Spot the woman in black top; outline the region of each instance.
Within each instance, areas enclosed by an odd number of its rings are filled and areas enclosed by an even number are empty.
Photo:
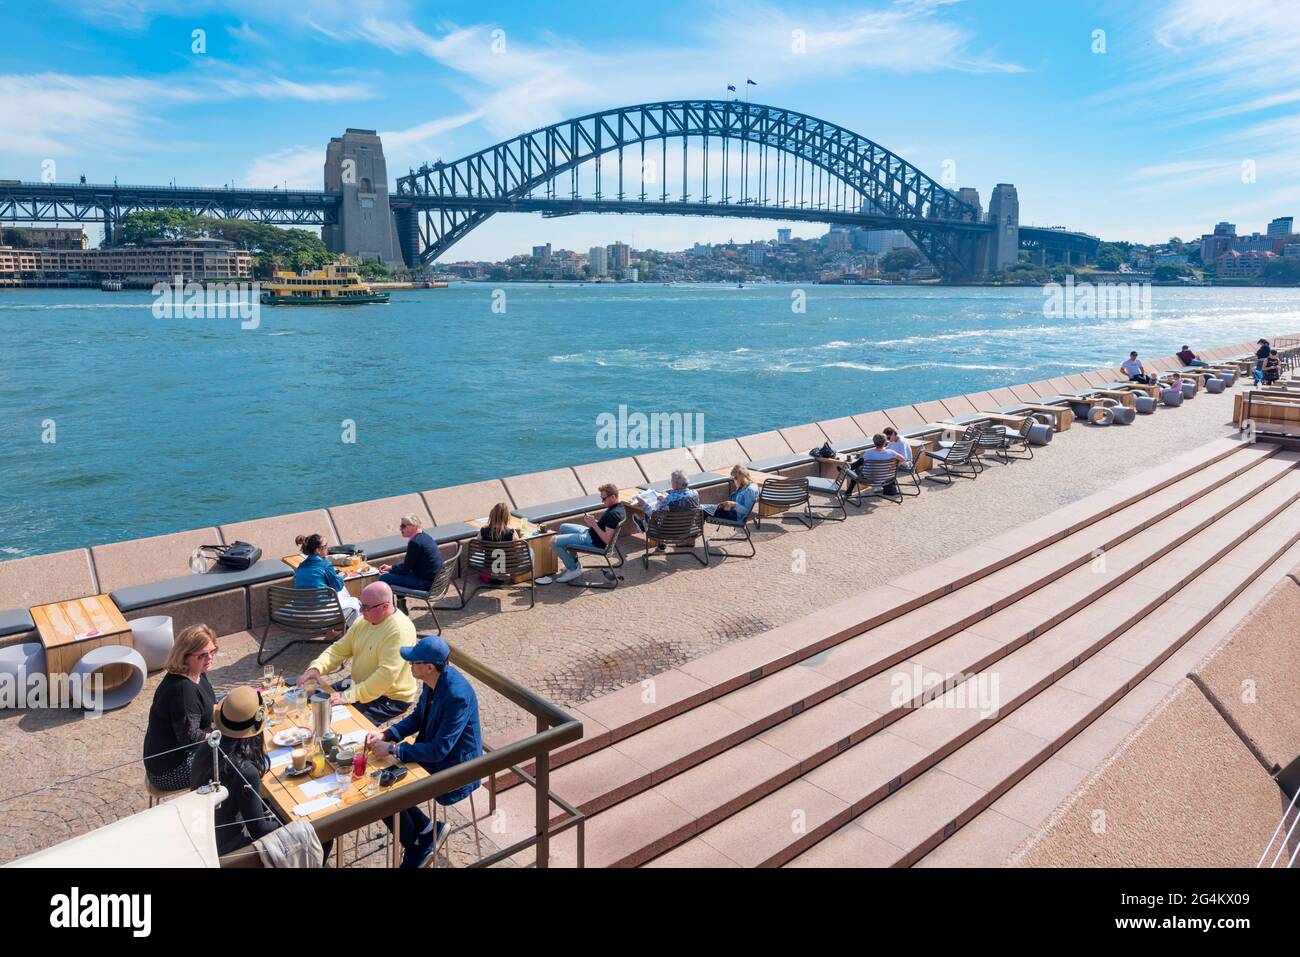
[[[146,774],[155,788],[167,791],[190,788],[192,765],[200,743],[211,729],[215,694],[207,675],[217,652],[216,634],[211,627],[201,624],[188,627],[177,636],[165,664],[166,674],[156,690],[150,710],[143,751]]]
[[[269,769],[269,760],[264,750],[263,729],[266,710],[260,692],[244,685],[231,691],[215,710],[214,723],[220,734],[218,780],[230,795],[215,809],[215,824],[218,853],[226,854],[244,847],[280,827],[281,823],[260,796],[260,782]],[[213,779],[211,747],[201,746],[192,769],[191,787],[199,787]]]

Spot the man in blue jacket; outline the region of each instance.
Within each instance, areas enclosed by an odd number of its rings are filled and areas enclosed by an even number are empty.
[[[463,675],[449,664],[450,648],[440,636],[432,635],[420,638],[415,645],[402,648],[400,654],[411,663],[412,674],[426,685],[413,712],[383,733],[371,732],[366,743],[375,755],[391,755],[399,762],[416,762],[431,774],[466,762],[483,754],[478,703],[474,689]],[[435,851],[447,825],[439,820],[435,833],[434,823],[416,806],[401,812],[400,837],[404,850],[401,869],[420,868]],[[464,799],[481,784],[478,780],[435,798],[440,805],[449,806]],[[402,741],[413,732],[416,736],[414,744]]]

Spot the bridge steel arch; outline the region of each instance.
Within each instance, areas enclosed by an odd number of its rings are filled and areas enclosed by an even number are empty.
[[[788,109],[737,101],[683,100],[636,105],[597,112],[525,133],[454,161],[427,164],[398,180],[397,195],[393,197],[405,259],[411,266],[429,264],[494,213],[522,203],[562,175],[618,150],[621,184],[622,150],[658,140],[699,139],[708,147],[710,139],[744,141],[784,152],[819,167],[859,195],[881,219],[895,220],[942,277],[952,280],[972,278],[982,272],[983,242],[990,228],[979,222],[977,209],[888,149],[842,126]],[[742,205],[700,204],[696,215],[746,215]],[[646,212],[644,201],[636,211]]]

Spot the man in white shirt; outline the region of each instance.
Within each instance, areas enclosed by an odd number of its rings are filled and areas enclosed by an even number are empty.
[[[1122,371],[1129,377],[1129,381],[1137,382],[1141,384],[1151,384],[1155,383],[1155,378],[1147,373],[1143,365],[1138,359],[1137,351],[1132,351],[1128,360],[1121,364]]]
[[[886,449],[894,452],[902,457],[903,461],[900,466],[910,468],[912,463],[911,447],[899,434],[893,427],[887,427],[883,433],[886,439]]]

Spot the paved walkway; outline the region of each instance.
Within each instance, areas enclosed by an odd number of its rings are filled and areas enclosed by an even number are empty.
[[[843,522],[819,522],[809,531],[793,519],[763,523],[755,559],[713,559],[707,569],[689,559],[652,557],[649,572],[642,569],[639,548],[623,569],[625,580],[613,591],[595,591],[556,585],[537,589],[537,608],[529,609],[526,589],[483,592],[462,612],[439,612],[445,637],[456,646],[562,706],[578,704],[809,613],[818,608],[937,561],[984,538],[1033,519],[1197,445],[1234,433],[1229,422],[1235,389],[1218,396],[1202,394],[1178,409],[1163,409],[1129,427],[1093,428],[1078,423],[1029,461],[993,465],[976,480],[957,480],[951,488],[925,481],[925,493],[898,506],[878,499]],[[155,675],[132,705],[91,722],[56,712],[0,712],[0,757],[8,771],[0,777],[0,861],[11,859],[145,807],[140,764],[109,770],[139,758],[151,695],[160,676]],[[261,676],[250,635],[226,636],[211,677],[219,692]],[[526,716],[495,693],[480,688],[483,727],[489,736],[519,724]],[[285,671],[303,668],[316,651],[300,645],[275,661]],[[453,846],[453,862],[466,854],[467,834]],[[417,629],[430,628],[432,621],[416,612]],[[98,771],[64,786],[55,783]]]

